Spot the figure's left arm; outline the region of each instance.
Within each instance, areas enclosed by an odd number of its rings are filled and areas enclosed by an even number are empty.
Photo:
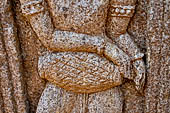
[[[133,79],[136,84],[136,88],[140,91],[142,91],[144,85],[145,79],[145,65],[142,59],[142,58],[144,55],[145,54],[141,53],[139,49],[135,43],[131,38],[129,34],[128,34],[126,30],[130,20],[134,13],[135,8],[136,0],[110,0],[110,2],[108,16],[106,27],[106,32],[108,37],[112,39],[117,45],[120,48],[126,53],[128,54],[131,59],[133,67],[137,76],[134,79],[133,76],[123,76],[126,78]]]

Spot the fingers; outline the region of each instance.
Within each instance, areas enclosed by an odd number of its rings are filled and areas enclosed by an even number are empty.
[[[136,74],[136,76],[134,80],[134,81],[136,85],[136,89],[141,92],[143,89],[145,82],[145,65],[142,59],[140,60],[136,60],[138,61],[133,62],[133,66]]]
[[[132,77],[130,67],[131,64],[130,61],[127,60],[127,61],[123,63],[120,67],[120,71],[123,75],[123,77],[128,79],[132,79]]]
[[[145,81],[145,75],[144,73],[141,77],[141,75],[137,75],[135,79],[136,80],[134,80],[136,85],[135,86],[136,90],[141,94],[143,94],[144,85]]]

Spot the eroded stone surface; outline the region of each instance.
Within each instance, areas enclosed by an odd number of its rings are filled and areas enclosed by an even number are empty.
[[[148,16],[152,15],[151,16],[148,20],[150,24],[147,25],[149,31],[151,27],[152,31],[157,28],[156,32],[152,33],[152,32],[149,33],[148,46],[147,44],[148,50],[148,62],[150,70],[149,75],[151,75],[154,71],[154,77],[150,76],[147,82],[147,90],[145,91],[146,101],[147,107],[145,112],[168,112],[168,93],[169,95],[168,86],[168,76],[167,67],[168,59],[167,55],[168,47],[169,42],[167,41],[168,37],[167,22],[166,20],[168,16],[165,12],[168,6],[166,5],[167,1],[162,1],[160,6],[158,1],[155,5],[153,1],[150,2],[150,10],[144,9],[148,14]],[[106,35],[114,40],[117,46],[113,46],[118,48],[128,55],[131,60],[136,61],[131,64],[140,70],[135,70],[140,76],[132,75],[128,76],[126,73],[124,77],[134,80],[135,77],[136,87],[140,84],[139,89],[143,85],[145,77],[143,72],[145,71],[143,67],[142,55],[136,45],[133,44],[131,38],[137,42],[144,50],[145,46],[145,42],[144,38],[148,38],[144,27],[146,27],[147,16],[143,14],[143,9],[142,4],[147,8],[148,3],[144,5],[142,1],[143,0],[139,0],[138,3],[139,7],[136,9],[137,13],[131,23],[129,30],[130,36],[124,34],[126,31],[127,24],[129,24],[129,18],[122,18],[125,14],[126,7],[129,3],[133,6],[135,3],[129,0],[114,0],[115,5],[112,5],[111,9],[113,14],[111,18],[109,23],[113,21],[113,22],[118,24],[109,28],[109,25],[106,25],[107,31]],[[22,50],[23,55],[25,72],[24,73],[27,83],[28,98],[30,103],[31,108],[30,112],[35,111],[39,97],[44,86],[43,80],[38,77],[37,65],[38,55],[42,55],[40,51],[46,51],[39,42],[34,34],[31,30],[29,23],[22,18],[17,17],[24,21],[24,25],[21,21],[18,21],[20,28],[19,32],[22,44]],[[53,18],[50,13],[49,18],[45,18],[49,15],[47,11],[45,17],[42,12],[46,10],[46,7],[32,15],[30,14],[33,21],[36,22],[35,20],[38,19],[37,23],[39,22],[41,25],[36,24],[36,30],[32,27],[41,41],[42,43],[42,37],[48,37],[48,39],[43,38],[44,42],[43,44],[47,43],[46,46],[51,52],[55,51],[59,52],[63,49],[57,50],[56,48],[61,46],[57,45],[57,47],[54,45],[59,43],[54,43],[52,47],[47,45],[51,45],[51,40],[56,41],[58,36],[55,32],[63,32],[56,28],[56,24],[47,24],[44,22],[50,23],[47,19]],[[138,95],[136,91],[131,86],[132,84],[126,83],[123,87],[124,94],[125,98],[124,105],[124,112],[130,113],[143,112],[143,105],[140,104],[143,102],[144,97]],[[75,33],[77,37],[79,37],[80,32],[90,36],[95,37],[97,33],[95,34],[89,32],[91,31],[74,31],[74,29],[70,29],[66,31]],[[100,46],[101,48],[96,47],[92,46],[95,48],[92,52],[99,54],[102,56],[102,52],[104,52],[104,46]],[[93,107],[93,111],[92,109],[91,112],[95,112],[106,109],[104,108],[102,109]],[[104,97],[95,93],[95,97],[98,98],[105,99]],[[152,10],[152,5],[158,6],[158,8]],[[142,16],[146,17],[146,21],[140,20]],[[106,57],[111,61],[114,60],[115,65],[117,64],[116,60]],[[158,21],[156,20],[160,20],[162,24],[153,24]],[[37,18],[38,13],[44,18]],[[97,36],[101,38],[106,37],[106,36]],[[73,51],[76,52],[76,49],[69,49]],[[83,97],[80,99],[83,104]],[[159,56],[160,60],[153,60],[158,58]],[[2,86],[7,86],[4,82]],[[17,15],[22,14],[19,11]],[[166,28],[166,31],[160,30]],[[158,28],[161,33],[157,32]],[[25,0],[26,2],[30,2],[29,0]],[[125,6],[121,6],[122,2]],[[164,15],[164,19],[163,19],[161,15]],[[130,51],[135,47],[134,51]],[[8,77],[7,77],[5,81],[8,81]],[[47,28],[52,25],[50,29]],[[40,29],[36,31],[37,27]],[[86,52],[92,51],[90,49]],[[39,7],[38,4],[35,8]],[[116,26],[118,26],[117,28],[113,29]],[[118,17],[115,17],[115,13]],[[123,30],[123,26],[126,26]],[[65,37],[60,40],[64,40]],[[123,46],[122,42],[125,42]],[[134,57],[138,55],[140,57]],[[121,37],[118,36],[123,34]],[[122,62],[127,61],[126,59]],[[110,6],[108,4],[108,9]],[[155,18],[152,17],[153,14]],[[76,39],[77,42],[79,38]],[[81,106],[82,110],[84,108]],[[134,10],[132,6],[132,10]],[[51,23],[55,23],[54,21]],[[161,68],[157,68],[161,66]],[[109,103],[110,101],[106,101]],[[10,40],[7,41],[11,42]],[[88,46],[92,47],[91,45]],[[151,18],[153,19],[149,20]],[[118,40],[123,39],[124,40]],[[106,43],[103,44],[106,45]],[[149,59],[152,58],[152,60]],[[132,93],[135,92],[135,94]],[[81,96],[81,94],[78,95]]]
[[[45,78],[50,82],[54,83],[58,86],[65,88],[66,90],[85,89],[91,87],[95,84],[99,84],[103,90],[107,87],[105,83],[103,85],[100,80],[104,79],[96,79],[95,76],[101,78],[100,74],[102,77],[101,70],[97,70],[95,75],[93,74],[88,75],[87,70],[90,68],[86,68],[94,61],[88,62],[90,53],[96,53],[101,56],[105,56],[109,62],[112,61],[119,69],[121,74],[116,74],[120,79],[123,74],[123,77],[135,80],[138,90],[142,89],[144,83],[145,75],[144,63],[141,62],[143,56],[135,44],[130,37],[125,35],[130,18],[133,14],[135,6],[135,1],[131,0],[127,1],[83,1],[52,1],[48,0],[47,3],[41,1],[38,3],[30,2],[30,7],[33,7],[29,10],[27,10],[27,14],[25,15],[28,19],[33,29],[37,35],[44,45],[48,48],[50,52],[59,52],[56,54],[52,53],[52,54],[46,56],[53,56],[53,60],[48,57],[44,57],[38,62],[44,62],[39,64],[39,70],[41,77]],[[71,56],[63,58],[66,54],[59,55],[60,52],[91,52],[85,55],[87,57],[82,59],[81,58],[84,54],[79,54],[77,58],[76,55],[72,53]],[[137,77],[130,77],[130,62],[135,62],[133,63]],[[75,76],[70,75],[72,72],[69,71],[77,66],[80,68]],[[21,0],[22,8],[28,8],[26,7],[27,1]],[[94,23],[93,27],[86,28],[88,22]],[[84,60],[88,65],[88,66],[83,65],[83,61],[74,62],[78,59]],[[49,13],[45,8],[47,7],[46,3],[49,5]],[[110,37],[113,41],[108,41],[105,37]],[[121,47],[118,47],[113,42],[114,40]],[[72,66],[72,69],[68,64],[73,61]],[[39,9],[37,9],[37,5],[41,5]],[[103,5],[104,7],[101,11],[99,10]],[[93,92],[97,92],[97,86]],[[94,62],[100,64],[99,60]],[[85,91],[80,92],[89,93],[91,92]],[[40,102],[39,106],[45,103]],[[112,80],[118,78],[114,76]],[[97,9],[95,12],[92,11],[96,8]],[[106,83],[109,83],[109,80],[106,80]],[[124,33],[125,37],[126,38],[122,38]],[[44,5],[44,9],[40,8]],[[25,9],[22,9],[23,13],[24,13]],[[94,12],[94,16],[90,14]],[[100,59],[99,55],[96,59]],[[90,73],[92,73],[92,69],[90,69]],[[94,65],[99,68],[99,65]],[[36,9],[35,12],[32,9]],[[95,27],[96,24],[99,27]],[[105,77],[111,77],[106,75]],[[73,9],[75,12],[72,13]],[[99,21],[100,25],[97,24]],[[96,7],[91,7],[94,5]],[[89,81],[93,79],[96,80]],[[106,15],[108,16],[106,19]],[[72,20],[71,22],[68,20]],[[130,44],[130,40],[132,44]],[[100,73],[99,75],[96,73]]]
[[[122,92],[119,87],[112,88],[106,91],[96,93],[92,94],[77,94],[70,92],[64,90],[50,83],[47,83],[46,87],[40,99],[39,104],[37,109],[37,113],[79,113],[85,113],[83,112],[89,113],[93,113],[97,112],[102,113],[122,113],[123,107],[123,96]]]
[[[0,83],[1,89],[3,93],[2,95],[4,102],[4,111],[8,113],[8,112],[11,113],[20,112],[25,113],[27,112],[26,105],[26,101],[25,94],[23,77],[22,72],[22,67],[18,41],[16,33],[15,21],[14,20],[13,13],[11,5],[11,1],[7,0],[5,1],[1,1],[0,6],[0,23],[2,35],[0,41],[1,44],[0,49],[1,58],[0,59],[1,64],[0,67],[0,76],[1,80]]]

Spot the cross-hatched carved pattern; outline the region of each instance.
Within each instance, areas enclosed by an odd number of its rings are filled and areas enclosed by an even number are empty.
[[[56,85],[65,89],[68,90],[78,93],[92,93],[104,90],[121,84],[122,78],[120,74],[119,68],[116,66],[111,62],[103,57],[101,57],[93,53],[75,52],[64,52],[60,53],[50,53],[44,56],[41,56],[39,60],[39,72],[41,77],[46,79],[51,82],[55,83]]]

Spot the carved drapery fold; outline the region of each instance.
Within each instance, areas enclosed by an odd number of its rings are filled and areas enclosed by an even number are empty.
[[[0,91],[2,95],[2,103],[3,105],[1,106],[1,110],[9,113],[15,113],[15,110],[13,100],[12,85],[9,68],[8,62],[7,58],[8,60],[8,58],[5,48],[3,40],[4,38],[1,33],[0,35]],[[0,32],[2,33],[2,31]]]
[[[19,43],[17,39],[17,33],[16,28],[14,24],[15,23],[14,20],[13,13],[11,8],[12,8],[11,4],[12,4],[10,0],[5,0],[7,1],[2,1],[0,15],[0,20],[2,28],[2,32],[3,34],[1,38],[1,43],[4,43],[0,46],[4,45],[4,47],[1,47],[3,53],[2,54],[5,59],[2,61],[4,66],[5,66],[0,73],[2,78],[1,85],[2,89],[4,89],[4,93],[6,93],[6,95],[3,95],[4,102],[4,106],[5,112],[12,113],[17,113],[15,112],[22,113],[27,113],[26,108],[27,108],[26,103],[25,93],[24,88],[24,82],[22,78],[22,70],[21,57],[19,51]]]

